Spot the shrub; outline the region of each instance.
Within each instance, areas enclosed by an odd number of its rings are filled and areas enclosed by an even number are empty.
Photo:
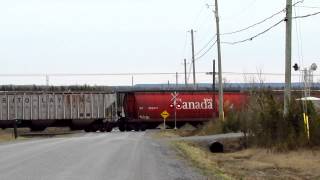
[[[299,148],[306,145],[311,146],[320,145],[320,119],[313,107],[312,103],[307,103],[308,114],[310,119],[310,141],[308,140],[303,119],[303,106],[301,101],[297,101],[293,98],[290,105],[288,116],[284,117],[283,114],[283,102],[282,97],[276,95],[270,91],[266,90],[251,92],[251,94],[247,107],[236,115],[233,114],[227,119],[232,121],[228,123],[234,124],[239,123],[239,127],[248,137],[246,138],[248,144],[262,147],[275,149],[281,151]],[[234,127],[229,125],[226,127]]]

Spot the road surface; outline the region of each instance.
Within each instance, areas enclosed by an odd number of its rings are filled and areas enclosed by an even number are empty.
[[[191,168],[182,160],[176,157],[175,153],[164,143],[151,138],[150,133],[140,132],[128,132],[124,133],[116,132],[111,133],[91,133],[73,137],[54,138],[23,141],[15,143],[0,144],[0,179],[7,180],[35,180],[39,179],[48,180],[80,180],[84,179],[93,180],[155,180],[197,180],[205,179]]]

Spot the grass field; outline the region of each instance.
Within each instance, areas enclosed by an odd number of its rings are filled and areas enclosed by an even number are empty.
[[[180,141],[174,141],[170,143],[177,151],[183,159],[185,159],[210,179],[287,179],[320,179],[320,149],[301,149],[296,151],[292,151],[284,153],[275,152],[265,149],[252,148],[248,149],[232,151],[228,153],[211,153],[208,148],[194,142]],[[180,136],[188,133],[184,131],[165,130],[167,131],[162,131],[156,134],[155,137],[160,138],[180,137]]]

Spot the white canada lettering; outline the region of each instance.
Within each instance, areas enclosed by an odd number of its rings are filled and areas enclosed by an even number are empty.
[[[178,109],[213,109],[213,100],[209,98],[205,98],[205,99],[202,100],[204,101],[191,101],[185,102],[187,101],[181,101],[181,105],[176,107]]]

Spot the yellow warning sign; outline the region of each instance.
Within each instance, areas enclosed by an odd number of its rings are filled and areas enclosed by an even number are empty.
[[[165,109],[160,115],[161,115],[163,119],[167,119],[170,115]]]

